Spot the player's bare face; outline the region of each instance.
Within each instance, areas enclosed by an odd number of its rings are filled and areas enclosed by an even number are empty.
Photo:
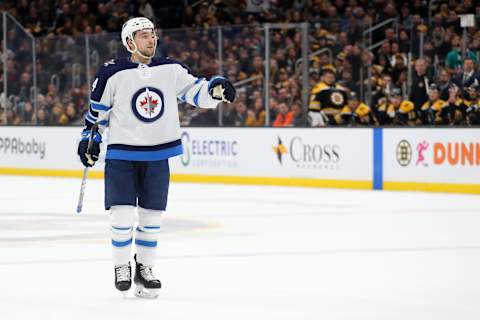
[[[325,73],[325,75],[323,77],[324,81],[326,84],[331,86],[332,85],[335,83],[335,75],[332,73]]]
[[[146,30],[141,30],[135,33],[134,38],[137,49],[141,54],[148,57],[152,56],[155,52],[156,42],[156,36],[155,32],[151,29],[144,29]]]
[[[398,108],[400,106],[401,100],[402,102],[401,96],[392,96],[391,98],[390,96],[390,101],[395,108]]]
[[[348,104],[351,109],[354,110],[358,107],[359,103],[358,100],[353,99],[349,99],[351,100],[348,100]]]
[[[438,91],[434,91],[432,90],[429,94],[430,101],[434,102],[438,100],[439,98],[439,93]]]

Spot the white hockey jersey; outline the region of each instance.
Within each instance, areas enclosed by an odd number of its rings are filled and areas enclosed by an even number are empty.
[[[166,58],[154,59],[149,65],[135,63],[128,59],[113,60],[104,64],[98,72],[92,86],[91,98],[89,111],[85,117],[86,125],[89,129],[99,119],[106,119],[99,122],[100,126],[108,126],[108,142],[106,159],[113,159],[139,161],[154,161],[166,159],[183,153],[180,137],[180,129],[177,98],[196,107],[215,108],[219,101],[214,99],[208,94],[209,82],[203,78],[197,78],[190,73],[187,67],[176,61]]]

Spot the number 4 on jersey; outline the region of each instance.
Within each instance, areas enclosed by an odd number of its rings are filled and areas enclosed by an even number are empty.
[[[96,87],[98,82],[98,78],[96,78],[93,83],[92,86],[91,92],[93,92],[94,91]]]

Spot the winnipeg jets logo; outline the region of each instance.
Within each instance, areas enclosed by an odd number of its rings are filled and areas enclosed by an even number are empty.
[[[156,120],[162,116],[164,111],[164,97],[162,92],[158,89],[151,87],[145,87],[138,90],[134,95],[131,102],[132,106],[132,110],[136,117],[140,120],[144,122],[152,122]]]
[[[159,99],[158,98],[156,99],[153,97],[151,91],[150,93],[147,87],[146,89],[146,95],[144,98],[144,100],[140,100],[139,103],[141,105],[139,105],[148,116],[150,118],[152,118],[152,116],[155,112],[156,107],[157,109]]]

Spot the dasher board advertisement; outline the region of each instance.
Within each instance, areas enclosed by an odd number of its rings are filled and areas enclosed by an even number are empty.
[[[243,129],[228,128],[224,129],[214,128],[184,128],[182,135],[184,155],[171,160],[172,173],[204,174],[221,175],[312,178],[317,179],[343,179],[372,181],[372,129],[277,129],[273,128]]]
[[[408,128],[410,129],[383,129],[383,176],[384,182],[425,182],[455,184],[480,184],[480,129],[454,129],[450,128],[424,129]]]
[[[42,171],[37,170],[48,169],[42,172],[46,175],[51,175],[52,170],[57,170],[60,176],[63,170],[82,170],[83,166],[80,161],[77,155],[77,149],[80,138],[81,127],[0,127],[0,167],[5,172],[17,170],[21,174],[30,173],[21,169],[30,169],[32,174],[41,175]],[[99,160],[90,171],[103,171],[104,167],[104,153],[105,143],[102,143],[102,152]],[[71,176],[70,171],[65,176]]]

